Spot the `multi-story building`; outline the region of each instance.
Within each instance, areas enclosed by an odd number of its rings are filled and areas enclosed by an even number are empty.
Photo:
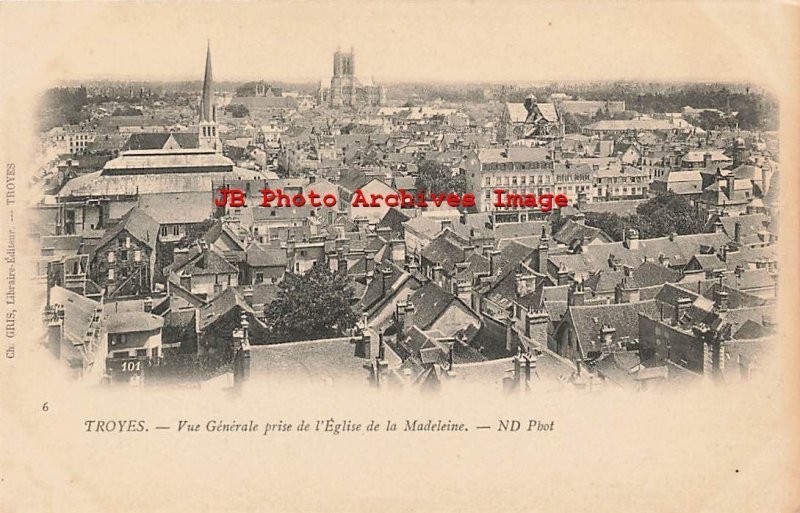
[[[91,254],[89,261],[90,277],[99,286],[106,289],[107,296],[124,295],[136,295],[147,293],[151,290],[156,258],[156,247],[159,231],[158,223],[138,208],[133,208],[114,226],[106,231]]]
[[[562,163],[556,163],[552,160],[550,150],[543,148],[510,147],[482,149],[471,152],[464,161],[462,171],[465,175],[468,192],[474,193],[477,210],[484,212],[498,210],[495,206],[496,195],[493,190],[502,189],[513,194],[533,194],[538,196],[545,194],[565,194],[570,200],[575,200],[581,193],[585,193],[588,201],[592,200],[595,171],[588,165],[566,161]],[[530,209],[520,208],[500,207],[499,210],[516,212]],[[528,219],[520,218],[520,222]]]
[[[636,199],[645,198],[648,193],[650,180],[647,172],[632,166],[624,166],[610,167],[597,171],[594,195],[595,201],[606,201]]]
[[[86,152],[89,146],[95,139],[97,135],[94,131],[72,126],[54,127],[48,134],[52,145],[59,154],[82,154]]]

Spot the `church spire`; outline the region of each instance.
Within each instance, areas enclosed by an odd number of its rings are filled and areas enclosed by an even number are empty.
[[[202,92],[200,111],[200,122],[216,122],[216,112],[214,102],[214,97],[211,60],[210,45],[210,40],[208,44],[203,87]]]

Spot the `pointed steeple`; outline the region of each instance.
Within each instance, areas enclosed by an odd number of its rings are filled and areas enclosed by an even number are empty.
[[[207,47],[207,54],[204,77],[200,109],[200,122],[216,122],[216,112],[214,102],[214,96],[211,59],[210,46],[210,40]]]

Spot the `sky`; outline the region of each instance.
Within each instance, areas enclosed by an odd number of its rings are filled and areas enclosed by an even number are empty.
[[[200,80],[207,41],[211,42],[215,80],[265,79],[290,81],[329,80],[334,50],[356,47],[356,75],[382,82],[452,81],[457,82],[535,82],[555,80],[674,80],[779,82],[783,66],[775,66],[775,60],[794,58],[786,46],[796,35],[785,5],[767,2],[707,3],[669,1],[658,3],[628,2],[420,2],[337,2],[133,3],[111,2],[99,4],[68,2],[56,4],[0,3],[0,23],[4,67],[20,72],[17,79],[58,81],[99,79]]]

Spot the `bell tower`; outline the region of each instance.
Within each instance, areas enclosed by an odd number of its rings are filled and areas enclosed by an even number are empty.
[[[207,48],[207,53],[202,93],[201,98],[199,124],[198,128],[199,132],[199,147],[202,149],[213,149],[218,153],[222,153],[222,144],[219,138],[213,86],[210,46],[210,41]]]

